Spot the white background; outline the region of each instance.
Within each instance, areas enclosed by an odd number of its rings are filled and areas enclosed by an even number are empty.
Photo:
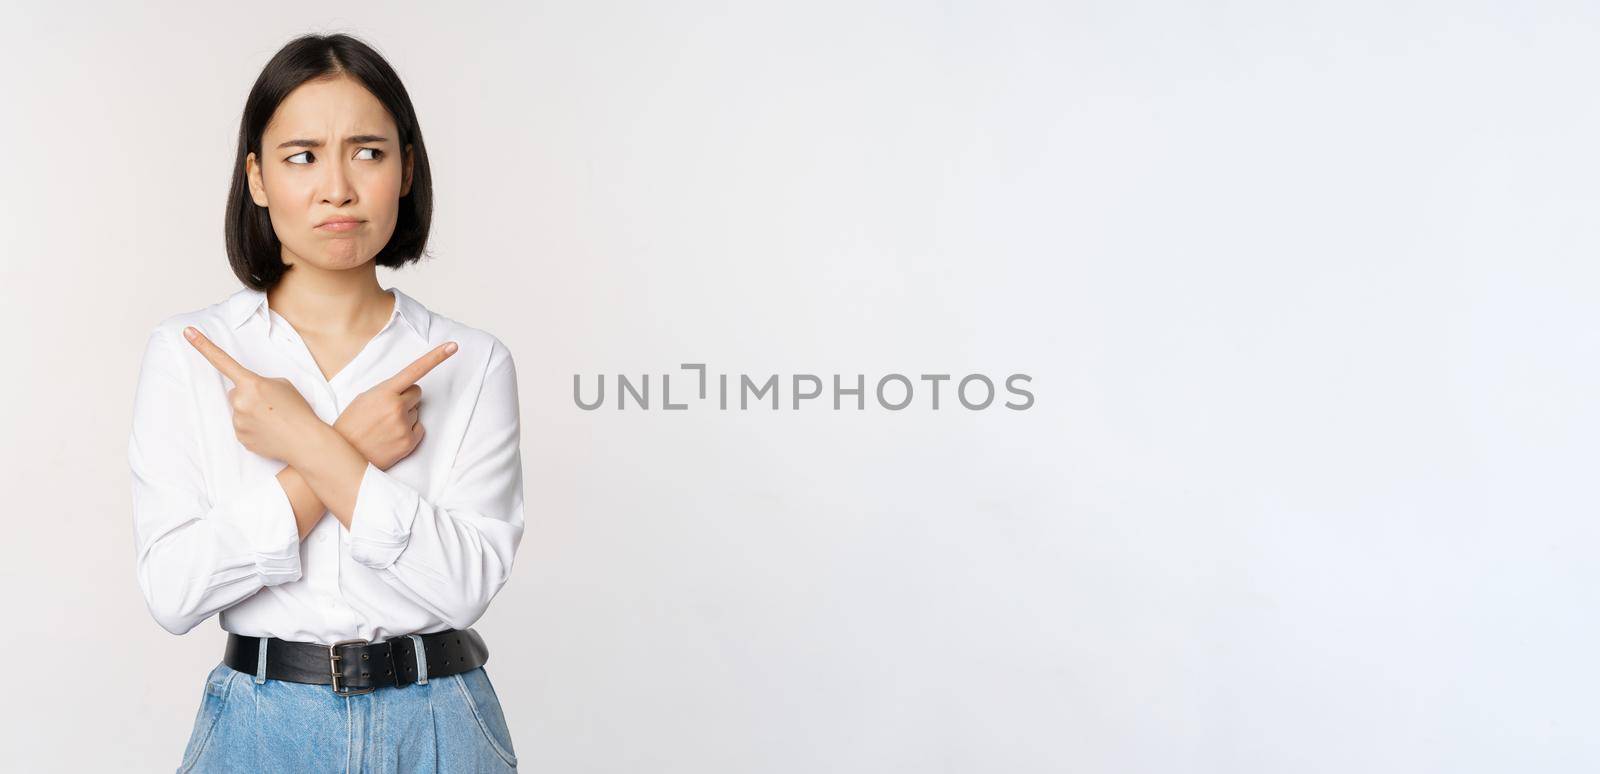
[[[528,526],[512,579],[478,625],[525,772],[766,772],[1563,772],[1600,768],[1597,345],[1600,11],[1587,3],[807,3],[161,4],[136,8],[7,3],[0,19],[0,324],[5,332],[3,608],[0,743],[11,771],[165,771],[175,767],[224,635],[213,620],[173,638],[148,615],[134,577],[126,435],[142,341],[158,319],[218,301],[237,288],[222,246],[223,208],[243,97],[271,53],[299,32],[352,32],[375,44],[401,73],[419,112],[436,179],[433,259],[379,279],[507,342],[520,367]],[[702,361],[716,374],[1032,374],[1034,408],[832,411],[826,398],[798,410],[579,411],[571,400],[572,375],[666,373]]]

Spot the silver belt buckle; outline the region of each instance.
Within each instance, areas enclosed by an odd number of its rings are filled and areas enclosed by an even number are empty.
[[[365,688],[351,689],[344,689],[340,682],[341,677],[338,662],[344,659],[338,652],[338,647],[349,644],[371,644],[369,639],[350,639],[336,642],[329,646],[329,659],[332,682],[331,688],[335,694],[341,696],[359,695],[373,692],[376,687],[370,686]]]

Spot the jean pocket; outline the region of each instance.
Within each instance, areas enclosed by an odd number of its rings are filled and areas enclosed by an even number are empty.
[[[463,698],[472,712],[480,729],[492,748],[506,763],[514,768],[518,763],[500,701],[483,667],[456,674],[456,682]]]
[[[225,706],[233,679],[239,673],[225,664],[218,664],[207,676],[200,703],[189,739],[178,772],[187,772],[199,759]]]

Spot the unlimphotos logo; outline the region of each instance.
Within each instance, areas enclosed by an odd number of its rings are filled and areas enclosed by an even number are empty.
[[[879,407],[893,411],[904,410],[920,397],[912,379],[902,374],[891,373],[878,378],[873,394]],[[737,374],[736,396],[738,410],[748,410],[753,402],[758,408],[770,397],[770,410],[780,409],[779,374],[771,374],[759,382],[747,374]],[[953,390],[960,405],[969,410],[985,410],[994,403],[997,393],[995,382],[984,374],[974,373],[960,377]],[[651,374],[643,374],[637,384],[625,374],[615,374],[615,406],[618,410],[627,409],[630,397],[639,410],[652,409],[650,394]],[[855,410],[866,409],[866,374],[854,374],[854,386],[845,386],[839,374],[832,374],[832,410],[841,410],[845,403],[853,401]],[[824,393],[823,380],[815,374],[796,373],[789,380],[790,409],[800,410],[803,402],[820,399]],[[573,374],[573,395],[576,405],[583,410],[598,410],[606,404],[607,381],[605,374],[596,374],[592,399],[585,400],[582,375]],[[1009,409],[1026,410],[1033,406],[1034,394],[1016,384],[1031,382],[1031,375],[1015,373],[1004,378],[1005,391],[1025,400],[1000,404]],[[940,384],[953,378],[951,374],[919,374],[917,380],[927,382],[927,400],[922,405],[932,410],[941,410]],[[688,410],[692,403],[673,403],[670,384],[670,374],[661,374],[660,408],[666,410]],[[680,369],[698,372],[698,401],[708,401],[708,376],[705,363],[683,363]],[[729,374],[717,374],[717,409],[730,409]]]

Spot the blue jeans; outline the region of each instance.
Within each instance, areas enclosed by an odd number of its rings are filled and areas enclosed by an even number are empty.
[[[201,703],[178,772],[250,772],[436,774],[516,772],[516,758],[499,700],[483,667],[400,687],[388,686],[367,694],[336,696],[329,686],[268,679],[218,664],[207,676]]]

